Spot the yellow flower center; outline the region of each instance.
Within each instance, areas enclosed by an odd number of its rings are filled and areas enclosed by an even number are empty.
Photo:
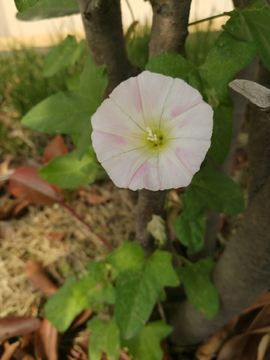
[[[150,127],[147,127],[146,130],[148,134],[147,135],[148,145],[153,146],[153,148],[160,148],[163,144],[164,146],[164,137],[161,133],[160,131],[154,131],[154,133]]]

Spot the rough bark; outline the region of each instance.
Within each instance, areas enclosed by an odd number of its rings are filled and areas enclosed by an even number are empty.
[[[270,150],[270,116],[254,108],[252,112],[252,117],[250,123],[249,160],[250,179],[249,192],[249,203],[245,215],[242,229],[231,239],[220,259],[215,266],[213,272],[213,281],[220,296],[220,309],[214,320],[207,320],[186,301],[180,304],[176,313],[171,320],[171,324],[175,327],[171,338],[173,342],[179,345],[193,344],[200,341],[223,325],[250,305],[268,289],[270,284],[270,233],[269,228],[270,206],[270,168],[269,164]],[[267,78],[270,83],[270,76],[266,69],[261,66],[258,81],[264,85]]]
[[[138,74],[139,70],[131,65],[128,59],[125,44],[123,33],[121,14],[120,0],[78,0],[79,7],[84,26],[89,50],[92,55],[97,66],[106,63],[108,75],[108,86],[103,97],[106,98],[117,85],[130,77]]]
[[[231,143],[229,151],[226,158],[224,162],[221,166],[217,167],[220,172],[224,175],[229,176],[231,172],[232,163],[235,152],[237,147],[237,143],[238,135],[240,131],[246,109],[247,104],[248,100],[238,93],[228,88],[228,93],[231,98],[233,102],[233,126]],[[202,250],[194,255],[190,255],[189,258],[192,261],[197,261],[202,258],[213,256],[216,246],[217,233],[219,224],[220,214],[215,212],[210,212],[210,210],[207,214],[206,229],[204,240],[204,246]],[[235,75],[234,78],[240,79],[253,80],[255,75],[259,60],[257,56],[246,67]]]
[[[151,0],[153,11],[153,22],[149,47],[149,59],[164,52],[175,52],[184,55],[184,45],[188,33],[187,28],[190,8],[191,0]],[[166,197],[166,191],[151,192],[153,191],[141,190],[138,195],[138,202],[134,212],[137,221],[136,224],[136,234],[137,240],[143,247],[146,256],[150,256],[155,249],[155,245],[153,237],[146,230],[147,223],[151,220],[153,214],[163,216],[164,210],[164,205]],[[169,249],[172,244],[168,244]]]
[[[151,0],[153,11],[153,19],[151,35],[151,39],[149,45],[149,56],[151,58],[164,52],[175,52],[183,55],[185,52],[185,41],[188,34],[187,28],[188,24],[191,0]]]

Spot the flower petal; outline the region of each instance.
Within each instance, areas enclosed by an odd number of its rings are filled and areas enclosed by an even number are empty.
[[[200,168],[201,163],[202,163],[209,148],[211,143],[210,140],[185,139],[181,139],[176,142],[174,146],[174,150],[176,155],[178,159],[193,176]]]
[[[193,175],[185,165],[180,161],[172,147],[166,147],[166,151],[162,152],[159,157],[158,174],[160,185],[160,190],[170,189],[175,188],[184,187],[189,185],[193,176]]]
[[[169,93],[174,81],[173,78],[159,74],[148,72],[150,71],[145,71],[138,76],[138,81],[141,97],[141,99],[144,117],[146,127],[155,128],[159,125],[160,121],[163,111],[164,105],[167,99]]]
[[[203,102],[202,95],[197,90],[193,88],[181,79],[174,79],[165,103],[163,111],[163,119],[166,119],[168,121],[180,115],[189,109],[194,107]]]
[[[132,190],[136,190],[144,188],[149,189],[153,189],[158,190],[159,186],[157,174],[157,158],[152,156],[152,152],[142,151],[140,149],[136,149],[129,152],[123,153],[119,155],[104,161],[102,164],[110,177],[116,186],[120,187],[129,188]]]
[[[135,78],[131,78],[119,85],[112,93],[109,99],[104,101],[92,118],[93,131],[92,136],[93,146],[99,160],[115,184],[120,187],[127,187],[133,190],[137,190],[143,188],[154,191],[181,187],[189,185],[193,176],[199,169],[209,147],[213,124],[213,109],[204,102],[200,93],[181,80],[145,71]]]
[[[143,147],[136,138],[134,139],[129,136],[126,137],[117,135],[116,134],[95,130],[92,134],[92,143],[98,158],[99,162],[103,163],[102,162],[118,155],[132,151],[138,148]]]
[[[106,99],[98,109],[91,119],[93,129],[96,130],[105,131],[109,133],[117,135],[137,138],[141,139],[143,134],[146,134],[146,130],[143,123],[143,128],[139,125],[128,115],[124,112],[119,107],[114,101],[110,99]]]
[[[169,140],[170,138],[187,139],[197,139],[208,140],[211,138],[213,126],[213,111],[210,105],[203,102],[186,111],[180,115],[176,117],[167,123],[164,123],[164,127],[168,133],[170,133]]]

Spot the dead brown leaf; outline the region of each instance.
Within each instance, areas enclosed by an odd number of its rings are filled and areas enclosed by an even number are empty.
[[[6,341],[4,344],[4,348],[5,348],[3,355],[2,355],[0,360],[10,360],[12,357],[17,348],[20,344],[20,342],[18,341],[11,344],[8,344],[10,343]]]
[[[4,341],[12,337],[27,334],[36,331],[39,327],[41,323],[41,321],[37,318],[25,317],[7,316],[5,317],[0,319],[0,341]]]
[[[224,326],[211,335],[202,345],[200,345],[196,352],[196,356],[198,360],[209,360],[216,356],[222,344],[227,337],[230,332],[232,331],[236,324],[238,320],[238,316],[234,317],[229,323]]]
[[[49,240],[54,241],[60,241],[64,239],[66,235],[66,233],[64,232],[60,232],[62,233],[52,233],[46,234],[46,238]]]
[[[103,196],[96,191],[94,191],[94,189],[90,192],[88,192],[84,189],[79,189],[78,192],[81,197],[84,197],[87,202],[91,205],[95,205],[104,203],[108,201],[110,199],[107,197]]]
[[[25,266],[25,267],[24,271],[27,278],[32,281],[35,287],[45,293],[50,295],[54,294],[57,290],[58,288],[49,278],[40,264],[38,264],[32,261],[28,261]]]
[[[35,353],[37,360],[57,360],[58,358],[58,351],[57,353],[58,345],[58,333],[56,328],[46,319],[44,319],[40,327],[36,333],[35,334]]]
[[[2,199],[2,200],[0,203],[0,220],[7,220],[12,218],[18,215],[29,203],[26,201],[19,199]]]
[[[125,353],[127,352],[125,352],[121,349],[120,348],[119,359],[120,360],[131,360],[130,357]]]
[[[78,315],[76,316],[70,328],[70,330],[73,330],[82,324],[86,321],[87,321],[90,316],[92,315],[93,311],[92,309],[88,309],[83,311]]]
[[[257,359],[258,360],[263,360],[267,350],[270,340],[270,333],[269,333],[267,334],[266,334],[262,337],[260,342],[258,346]]]

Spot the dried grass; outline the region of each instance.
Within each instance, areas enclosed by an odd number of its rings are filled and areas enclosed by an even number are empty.
[[[108,250],[103,246],[95,235],[89,232],[87,228],[57,203],[52,206],[40,207],[31,206],[28,215],[21,219],[12,221],[15,231],[14,238],[1,240],[0,247],[0,316],[13,315],[36,315],[41,311],[45,296],[33,286],[25,276],[24,271],[25,261],[31,260],[39,263],[46,268],[47,272],[58,284],[62,285],[66,276],[73,275],[80,276],[85,270],[85,266],[88,262],[103,258]],[[115,188],[112,183],[108,181],[101,186],[93,185],[102,195],[109,198],[108,202],[97,205],[90,205],[79,199],[74,201],[72,205],[77,213],[97,232],[109,243],[114,247],[118,246],[134,232],[135,226],[133,217],[131,212],[132,206],[126,190]],[[60,241],[49,240],[46,235],[55,233],[65,233],[64,240]]]

